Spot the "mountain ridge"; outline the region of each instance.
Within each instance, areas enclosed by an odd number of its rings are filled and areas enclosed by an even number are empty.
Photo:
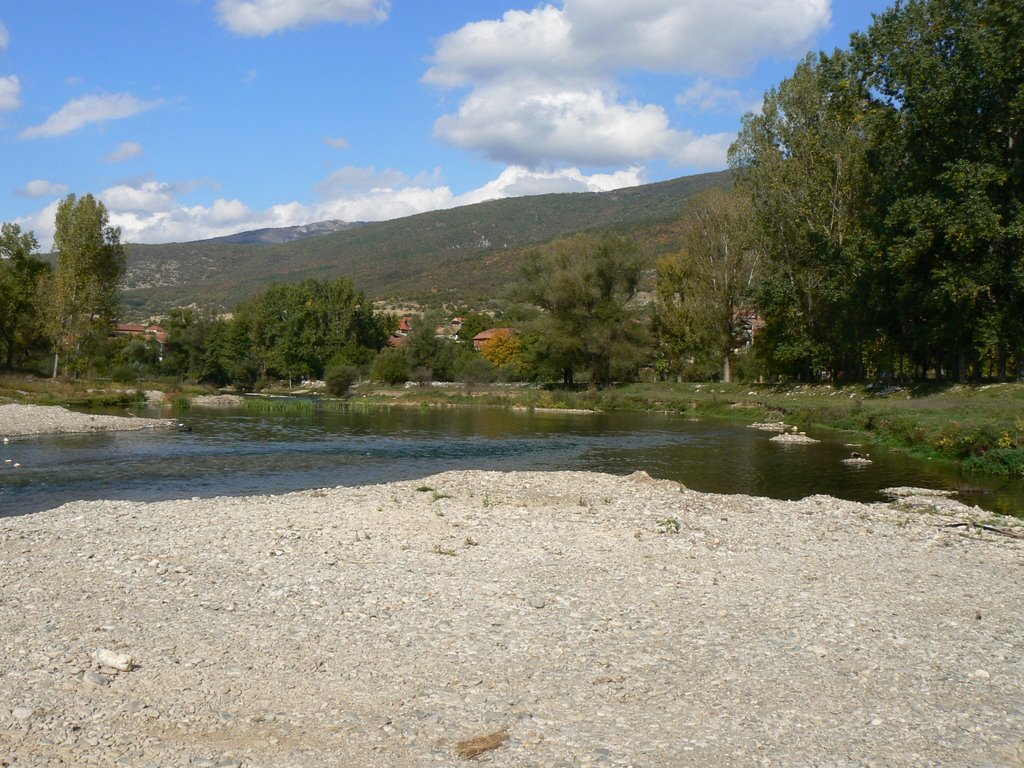
[[[722,171],[598,193],[562,193],[501,199],[379,222],[370,222],[278,243],[241,242],[228,238],[156,245],[130,244],[124,304],[128,314],[142,316],[164,312],[175,306],[202,305],[224,310],[278,282],[348,277],[373,299],[427,299],[431,301],[483,300],[500,295],[516,274],[527,249],[574,232],[613,229],[636,238],[650,266],[658,256],[679,247],[675,228],[690,196],[706,189],[731,185],[731,173]],[[303,226],[311,232],[316,224]]]

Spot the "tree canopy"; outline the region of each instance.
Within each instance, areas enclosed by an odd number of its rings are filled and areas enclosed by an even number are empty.
[[[758,342],[762,354],[776,373],[807,377],[828,373],[835,378],[900,375],[905,367],[918,376],[980,377],[986,363],[1004,377],[1011,357],[1024,376],[1024,154],[1024,63],[1020,38],[1024,9],[1014,0],[906,0],[877,16],[868,31],[852,36],[850,49],[808,56],[786,80],[766,94],[762,114],[748,115],[730,154],[737,190],[747,198],[766,247],[766,271],[756,290],[756,303],[767,324]]]
[[[50,332],[55,348],[54,372],[56,376],[59,359],[63,359],[66,370],[76,373],[83,372],[87,352],[105,339],[118,315],[118,294],[126,269],[127,252],[120,240],[120,228],[109,226],[109,216],[104,204],[88,194],[80,198],[71,193],[58,206],[55,223],[54,250],[58,253],[51,310]]]
[[[572,384],[576,370],[587,370],[591,386],[607,384],[615,377],[632,376],[643,360],[647,331],[632,303],[640,281],[642,266],[635,244],[621,235],[606,231],[603,235],[579,234],[558,240],[531,251],[522,270],[517,296],[545,310],[533,325],[526,346],[536,365],[560,371],[565,383]]]

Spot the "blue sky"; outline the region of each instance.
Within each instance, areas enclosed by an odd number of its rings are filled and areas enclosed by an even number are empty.
[[[558,191],[598,191],[721,169],[744,112],[757,107],[765,90],[785,78],[807,50],[833,50],[888,6],[885,0],[556,0],[549,4],[503,0],[165,0],[0,0],[0,221],[16,221],[50,248],[56,203],[69,192],[94,194],[104,201],[125,242],[187,241],[266,226],[287,226],[327,219],[380,220],[499,197]]]

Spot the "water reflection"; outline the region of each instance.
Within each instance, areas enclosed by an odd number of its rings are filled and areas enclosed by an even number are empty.
[[[858,469],[841,464],[850,451],[839,434],[816,434],[823,442],[815,445],[781,445],[769,442],[770,434],[731,423],[695,421],[661,414],[525,412],[497,409],[423,409],[396,407],[291,413],[259,413],[243,410],[193,410],[187,417],[192,433],[170,430],[22,438],[0,448],[0,461],[9,458],[23,464],[19,470],[0,470],[0,514],[22,514],[77,499],[120,498],[145,500],[280,492],[325,486],[362,484],[414,478],[451,469],[546,470],[593,470],[623,474],[642,469],[657,477],[677,480],[696,490],[792,498],[824,493],[854,500],[878,501],[880,488],[899,484],[954,489],[968,484],[955,471],[897,453],[871,448],[873,464]],[[1024,498],[1022,483],[972,479],[965,500],[1005,514],[1019,512]]]

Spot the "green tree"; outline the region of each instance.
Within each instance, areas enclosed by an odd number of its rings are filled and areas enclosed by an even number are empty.
[[[834,377],[859,374],[865,314],[864,291],[866,272],[863,204],[867,193],[866,155],[871,137],[863,121],[866,93],[857,80],[849,54],[838,50],[832,55],[808,55],[791,76],[766,94],[762,113],[745,116],[739,137],[729,150],[737,191],[747,198],[756,232],[767,257],[762,281],[758,285],[757,305],[767,324],[758,343],[775,372],[808,378],[826,370]]]
[[[438,336],[436,330],[442,323],[442,316],[437,313],[428,313],[416,321],[402,348],[409,362],[409,366],[414,372],[418,370],[429,380],[451,381],[454,377],[458,348],[452,340]]]
[[[37,257],[38,243],[32,232],[22,232],[19,225],[5,222],[0,229],[0,342],[3,346],[5,367],[11,371],[24,352],[35,347],[44,336],[44,315],[43,288],[51,272],[49,265]]]
[[[371,378],[377,381],[381,381],[391,385],[402,383],[409,379],[410,369],[404,350],[395,348],[384,348],[378,355],[373,364],[371,372]]]
[[[1024,376],[1024,265],[1024,52],[1020,31],[1024,26],[1024,6],[1017,0],[906,0],[879,15],[866,33],[852,36],[852,49],[870,101],[870,119],[875,134],[871,159],[876,184],[877,236],[886,254],[884,288],[887,329],[920,370],[945,368],[963,381],[971,369],[979,377],[983,352],[994,349],[1002,378],[1011,352],[1016,359],[1018,376]]]
[[[120,228],[109,226],[109,217],[105,206],[90,194],[78,198],[73,193],[59,203],[55,223],[54,250],[58,253],[51,310],[50,334],[55,347],[54,376],[58,373],[60,360],[64,361],[65,370],[77,374],[85,370],[90,352],[102,343],[118,315],[118,293],[125,274],[127,253],[120,241]]]
[[[635,243],[617,234],[608,232],[600,236],[579,234],[554,241],[528,253],[516,293],[519,298],[545,310],[527,334],[525,346],[538,367],[558,371],[566,384],[572,384],[577,370],[587,369],[591,388],[609,383],[613,377],[632,378],[646,355],[646,331],[632,302],[638,289],[642,267]]]
[[[299,283],[275,285],[238,307],[237,320],[249,336],[250,354],[258,363],[261,375],[277,375],[291,380],[297,376],[322,376],[328,365],[363,365],[369,363],[388,338],[392,323],[391,317],[375,315],[371,304],[349,279],[341,278],[333,281],[306,280]]]
[[[747,343],[745,317],[740,313],[750,306],[750,291],[758,272],[759,250],[753,246],[748,233],[749,206],[746,199],[726,190],[714,189],[699,194],[690,202],[682,222],[682,248],[679,254],[659,261],[654,326],[670,364],[668,372],[679,373],[687,360],[694,360],[702,368],[708,363],[719,369],[723,381],[731,382],[735,350]]]

